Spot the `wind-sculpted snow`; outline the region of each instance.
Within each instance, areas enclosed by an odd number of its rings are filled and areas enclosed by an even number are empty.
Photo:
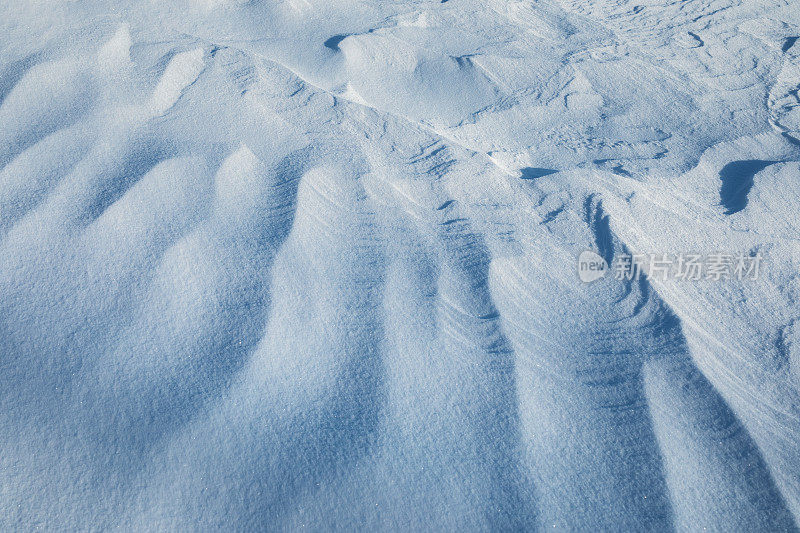
[[[80,2],[6,2],[0,31],[0,530],[63,530],[358,530],[795,531],[800,517],[800,99],[800,7],[786,0],[507,1],[354,2],[229,0],[134,3]],[[761,276],[715,280],[665,277],[644,260],[641,276],[623,276],[615,267],[623,257],[722,253],[763,258]],[[589,249],[606,273],[588,284],[578,276],[578,257]]]

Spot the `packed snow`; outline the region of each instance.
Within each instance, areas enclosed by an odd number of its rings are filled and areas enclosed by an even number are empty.
[[[0,530],[317,530],[796,531],[800,517],[800,4],[793,0],[173,0],[0,0],[0,482]],[[634,277],[611,270],[622,258],[725,253],[761,260],[760,276],[686,279],[660,275],[651,261]],[[588,249],[608,271],[588,284],[580,278],[578,257]]]

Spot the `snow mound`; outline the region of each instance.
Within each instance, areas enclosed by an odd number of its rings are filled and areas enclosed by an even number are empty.
[[[800,253],[797,245],[800,174],[800,11],[783,1],[600,2],[595,0],[390,2],[189,0],[149,3],[93,1],[13,4],[0,24],[0,471],[0,529],[196,530],[321,529],[797,530],[800,511]],[[642,276],[626,277],[611,269],[622,257],[724,253],[764,259],[760,277],[680,280],[642,263]],[[578,276],[578,258],[588,251],[610,270],[589,284]]]

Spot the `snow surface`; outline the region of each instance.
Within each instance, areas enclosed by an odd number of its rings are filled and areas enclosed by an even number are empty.
[[[2,1],[0,26],[0,530],[127,530],[419,530],[794,531],[800,521],[800,8],[796,0],[346,0]],[[605,254],[742,252],[764,254],[764,273],[757,281],[603,280],[583,285],[576,274],[576,257],[588,248]]]

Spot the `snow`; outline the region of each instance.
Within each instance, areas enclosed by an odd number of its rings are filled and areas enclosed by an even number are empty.
[[[327,2],[323,0],[7,1],[0,22],[0,501],[0,529],[249,530],[269,529],[494,530],[795,530],[800,523],[800,52],[800,7],[790,0],[618,0]],[[587,249],[610,265],[625,254],[743,253],[764,258],[758,279],[678,280],[647,269],[641,279],[619,279],[610,272],[586,284],[576,274]]]

